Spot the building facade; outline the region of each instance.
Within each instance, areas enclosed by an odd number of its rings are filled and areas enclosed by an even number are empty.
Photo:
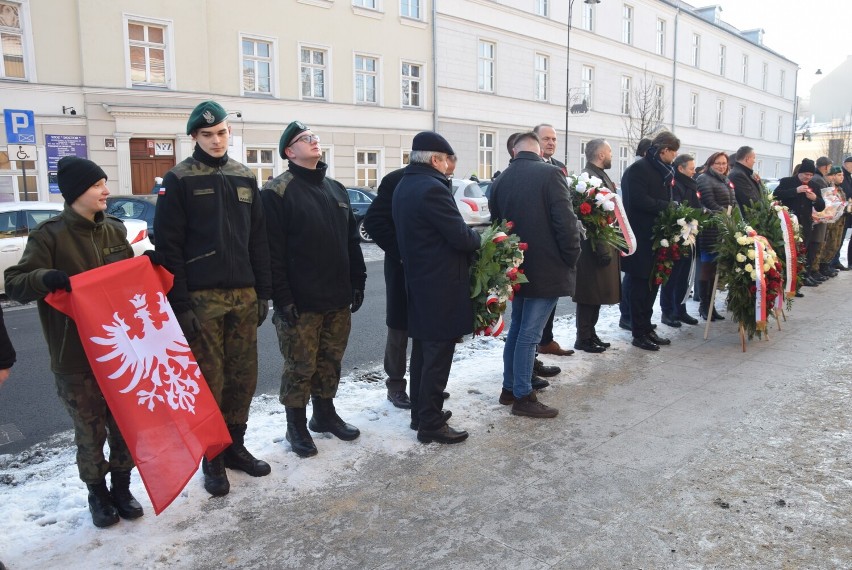
[[[697,9],[677,0],[602,0],[597,5],[578,0],[355,0],[247,0],[238,6],[224,0],[0,0],[0,91],[5,113],[0,150],[0,200],[61,200],[54,178],[57,158],[66,154],[84,155],[105,167],[113,193],[148,193],[155,178],[192,152],[193,144],[184,127],[191,109],[203,99],[216,99],[229,111],[232,136],[230,155],[254,168],[260,182],[286,168],[277,154],[277,140],[286,123],[299,118],[319,134],[331,175],[348,185],[375,187],[384,174],[406,163],[414,133],[434,128],[446,135],[459,155],[457,174],[489,178],[508,161],[504,143],[509,134],[548,122],[560,133],[559,159],[567,155],[570,170],[582,168],[584,143],[593,138],[606,137],[614,148],[613,178],[618,178],[633,158],[633,147],[641,134],[660,128],[671,128],[700,162],[715,150],[732,150],[746,143],[758,150],[758,170],[765,176],[780,176],[790,171],[797,65],[762,45],[760,30],[741,32],[724,23],[717,8]]]

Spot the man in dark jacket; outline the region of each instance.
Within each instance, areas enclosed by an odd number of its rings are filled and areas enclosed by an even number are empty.
[[[852,156],[848,156],[844,159],[843,166],[843,180],[841,186],[848,200],[852,201]],[[840,249],[831,265],[837,269],[846,270],[850,269],[849,265],[852,264],[852,239],[850,239],[847,251],[847,266],[843,266],[840,260]],[[845,228],[848,230],[852,225],[852,213],[847,212],[844,216],[845,222]],[[842,241],[841,243],[841,251],[842,249]]]
[[[602,241],[595,244],[593,248],[589,238],[582,241],[582,251],[577,266],[577,278],[573,299],[576,304],[576,321],[577,335],[574,348],[592,353],[601,353],[612,345],[603,341],[598,337],[595,327],[598,320],[601,305],[618,303],[621,296],[620,254],[614,246]],[[605,139],[594,139],[586,143],[585,151],[587,162],[583,172],[602,181],[602,187],[615,194],[616,186],[605,171],[612,167],[612,148]]]
[[[622,186],[628,188],[625,197],[625,209],[636,238],[637,248],[634,254],[622,259],[623,271],[631,276],[629,299],[633,345],[646,350],[659,350],[659,346],[670,344],[670,340],[657,335],[650,322],[659,286],[650,282],[653,265],[652,235],[654,225],[659,214],[669,206],[672,200],[672,189],[674,185],[674,171],[671,165],[680,146],[679,138],[666,130],[655,137],[644,158],[634,163],[627,171],[622,180]]]
[[[515,158],[492,187],[489,205],[494,220],[505,219],[513,222],[515,233],[529,245],[522,267],[530,282],[522,285],[513,300],[511,323],[503,354],[504,370],[500,403],[513,403],[512,414],[538,418],[553,418],[559,411],[538,401],[530,382],[536,345],[540,342],[543,328],[559,297],[573,295],[575,285],[575,269],[580,253],[580,234],[577,219],[572,210],[570,192],[564,175],[558,168],[541,162],[538,137],[533,131],[518,136],[515,141]]]
[[[410,161],[393,195],[393,216],[399,248],[405,271],[409,337],[413,339],[410,367],[411,428],[417,430],[417,439],[422,442],[456,443],[468,438],[468,432],[448,427],[449,412],[442,412],[443,394],[449,376],[456,339],[473,331],[473,308],[470,297],[469,273],[470,257],[480,246],[480,235],[466,225],[450,193],[450,183],[445,174],[448,168],[447,156],[455,154],[448,142],[436,132],[426,131],[414,136]]]
[[[322,154],[318,136],[300,121],[292,121],[284,130],[279,143],[279,155],[289,161],[288,170],[266,184],[261,194],[267,221],[273,282],[273,318],[284,363],[279,400],[284,405],[287,418],[286,437],[295,453],[301,457],[315,456],[318,451],[307,429],[317,432],[328,432],[342,440],[351,441],[360,436],[360,430],[339,418],[333,403],[340,382],[341,363],[348,341],[352,315],[362,304],[366,278],[366,269],[360,245],[360,237],[345,186],[326,176],[327,165],[319,160]],[[306,416],[307,402],[312,401],[313,413],[309,425]]]
[[[686,313],[686,304],[683,302],[687,294],[690,270],[694,262],[694,258],[689,250],[681,249],[682,258],[673,263],[672,271],[666,284],[661,288],[660,297],[660,303],[662,315],[661,322],[672,327],[680,327],[682,323],[693,325],[698,324],[698,320]],[[693,177],[695,172],[695,165],[694,156],[687,154],[681,154],[674,159],[673,164],[675,171],[675,185],[673,191],[673,200],[697,209],[702,209],[697,192],[697,184]]]
[[[364,227],[374,241],[384,252],[384,275],[386,287],[386,317],[387,333],[384,360],[384,369],[387,375],[386,385],[387,391],[387,399],[397,408],[410,409],[411,403],[406,391],[406,356],[408,341],[405,284],[405,275],[392,216],[392,201],[394,191],[406,169],[400,168],[386,175],[379,184],[377,197],[372,203],[364,219]]]
[[[742,208],[746,206],[750,206],[756,201],[763,199],[763,190],[760,178],[753,170],[754,165],[756,161],[756,154],[753,148],[748,146],[742,146],[735,152],[735,161],[731,166],[728,176],[729,181],[734,185],[735,197],[738,205]]]
[[[796,176],[782,178],[774,192],[775,196],[797,217],[802,233],[803,243],[807,246],[810,242],[810,238],[813,230],[812,211],[824,211],[825,203],[821,193],[821,189],[813,182],[816,167],[813,160],[805,158],[800,165]],[[809,254],[806,260],[808,274],[807,274],[803,283],[807,286],[815,286],[818,282],[812,278],[815,268],[812,267],[814,260]]]
[[[193,110],[187,124],[187,132],[196,143],[193,155],[175,166],[164,177],[164,189],[158,198],[154,223],[157,240],[156,249],[163,254],[166,267],[174,274],[174,286],[167,296],[227,425],[234,443],[223,453],[209,461],[205,458],[202,463],[206,491],[215,496],[227,495],[230,487],[224,467],[241,470],[253,476],[265,476],[272,470],[268,464],[253,457],[243,445],[250,405],[257,383],[257,329],[267,317],[271,286],[267,238],[256,178],[249,168],[229,158],[227,152],[230,133],[226,111],[214,101],[204,101]]]

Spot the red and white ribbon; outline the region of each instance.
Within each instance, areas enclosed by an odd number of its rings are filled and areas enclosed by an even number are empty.
[[[786,298],[791,299],[795,297],[797,282],[798,260],[797,248],[795,241],[795,234],[790,216],[788,211],[782,209],[777,213],[780,220],[783,237],[785,253],[785,285],[784,287]]]
[[[495,337],[499,336],[502,332],[505,324],[501,314],[495,323],[485,328],[484,334],[489,335]]]
[[[621,256],[625,257],[633,254],[636,250],[636,239],[627,217],[621,197],[613,193],[613,201],[615,205],[615,212],[616,221],[628,248],[628,252],[621,252]]]
[[[766,281],[763,269],[764,259],[764,245],[755,232],[750,232],[749,235],[754,238],[755,266],[755,283],[756,287],[755,298],[755,308],[756,330],[761,331],[766,329],[767,310],[766,301]]]

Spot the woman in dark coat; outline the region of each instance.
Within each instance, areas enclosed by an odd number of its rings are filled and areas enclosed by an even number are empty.
[[[722,212],[730,213],[737,205],[733,184],[727,179],[728,165],[728,156],[723,152],[717,152],[710,155],[705,164],[705,172],[697,178],[701,204],[708,210],[714,213]],[[719,239],[719,230],[712,226],[702,230],[698,237],[702,264],[698,283],[700,295],[699,315],[704,319],[719,320],[725,319],[716,312],[715,305],[710,313],[710,299],[716,272],[716,256],[715,249]]]

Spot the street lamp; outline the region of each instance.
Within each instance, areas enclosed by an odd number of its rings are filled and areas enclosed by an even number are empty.
[[[568,129],[571,103],[570,96],[570,41],[572,25],[572,15],[574,0],[569,0],[569,6],[567,26],[566,55],[566,93],[565,116],[565,149],[564,159],[567,169],[568,159]],[[601,0],[584,0],[584,3],[591,5],[599,4]]]

